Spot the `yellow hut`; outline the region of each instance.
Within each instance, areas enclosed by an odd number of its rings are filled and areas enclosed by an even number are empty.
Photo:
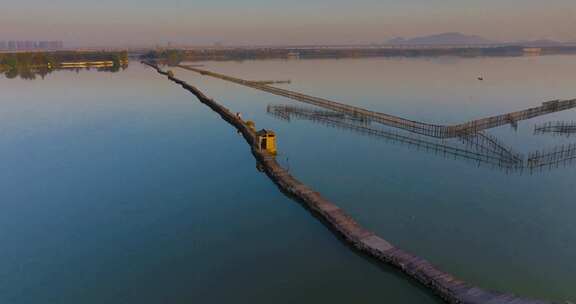
[[[262,129],[256,133],[257,137],[258,148],[261,150],[264,150],[273,155],[277,155],[276,140],[276,136],[274,132],[270,130],[268,130]]]

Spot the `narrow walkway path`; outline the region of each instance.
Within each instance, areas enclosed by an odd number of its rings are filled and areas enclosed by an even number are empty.
[[[455,304],[478,304],[482,303],[499,304],[552,304],[550,302],[520,298],[511,294],[485,290],[468,284],[437,268],[426,260],[400,249],[361,226],[343,210],[292,176],[276,162],[276,158],[265,151],[258,149],[255,132],[247,126],[247,124],[231,111],[203,94],[200,90],[179,79],[150,63],[145,63],[170,80],[178,84],[195,95],[198,100],[209,107],[240,132],[251,148],[252,153],[270,179],[285,193],[297,199],[324,220],[331,229],[337,232],[349,243],[366,254],[380,261],[396,267],[408,276],[424,285],[448,303]]]

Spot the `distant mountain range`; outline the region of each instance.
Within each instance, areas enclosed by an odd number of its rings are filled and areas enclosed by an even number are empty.
[[[528,41],[506,42],[500,42],[487,39],[480,36],[472,35],[468,35],[456,32],[450,32],[448,33],[444,33],[406,39],[408,38],[399,37],[391,39],[386,42],[387,45],[412,45],[416,46],[431,45],[482,45],[491,44],[514,45],[537,46],[557,46],[564,45],[564,43],[552,40],[544,39],[540,40]]]

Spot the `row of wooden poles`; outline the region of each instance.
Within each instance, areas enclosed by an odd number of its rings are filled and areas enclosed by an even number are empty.
[[[303,107],[288,105],[267,105],[267,113],[280,119],[287,120],[294,118],[303,119],[331,127],[348,130],[356,133],[407,145],[425,151],[433,152],[437,154],[476,162],[478,165],[483,164],[510,172],[531,172],[536,169],[554,168],[575,163],[576,159],[576,144],[558,146],[551,149],[529,153],[527,157],[514,151],[502,143],[495,137],[484,132],[479,132],[461,136],[457,139],[463,143],[464,147],[455,146],[442,139],[425,137],[417,134],[403,133],[372,127],[369,120],[357,119],[338,112],[324,111]]]
[[[384,113],[372,111],[327,99],[308,95],[293,91],[275,87],[258,82],[243,79],[190,66],[182,65],[178,67],[205,75],[235,83],[295,100],[330,110],[345,113],[352,116],[363,117],[375,122],[389,126],[428,136],[440,138],[452,138],[485,130],[508,124],[515,124],[519,121],[533,118],[538,116],[569,109],[576,107],[576,99],[566,100],[557,100],[545,102],[540,106],[527,109],[486,118],[479,119],[464,123],[455,125],[440,125],[411,120]]]
[[[293,117],[310,121],[331,127],[348,130],[355,133],[406,145],[421,150],[435,153],[440,155],[462,159],[497,167],[501,169],[509,171],[517,169],[522,165],[521,160],[518,156],[512,153],[500,144],[494,139],[486,135],[477,136],[473,135],[460,138],[464,144],[464,147],[454,145],[442,140],[409,133],[402,133],[390,130],[375,128],[368,123],[369,121],[354,119],[335,112],[321,111],[286,105],[269,105],[267,108],[267,113],[280,119],[288,120]]]
[[[576,121],[553,121],[549,122],[535,126],[534,131],[535,134],[541,134],[550,133],[556,135],[564,135],[568,136],[571,135],[576,134]]]

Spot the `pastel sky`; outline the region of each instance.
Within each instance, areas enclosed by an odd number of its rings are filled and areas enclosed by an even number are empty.
[[[129,45],[167,43],[211,44],[217,42],[228,44],[303,44],[361,43],[380,42],[396,36],[413,36],[455,31],[471,34],[481,35],[494,40],[514,40],[547,38],[563,40],[576,40],[576,0],[285,0],[92,0],[0,0],[0,40],[18,39],[25,40],[55,39],[64,41],[70,45]]]

